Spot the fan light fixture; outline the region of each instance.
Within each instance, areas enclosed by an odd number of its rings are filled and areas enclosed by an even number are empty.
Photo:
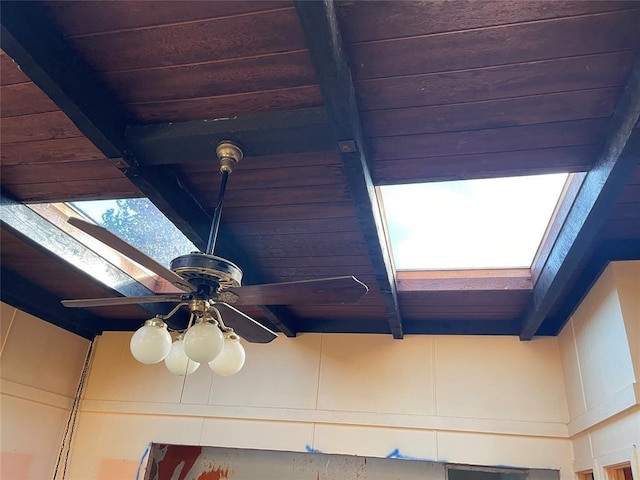
[[[224,345],[222,351],[218,356],[208,363],[211,370],[215,373],[222,376],[230,376],[238,372],[243,367],[245,360],[245,351],[240,342],[240,338],[234,332],[226,332],[224,335]]]
[[[137,330],[130,341],[130,350],[134,357],[140,362],[144,364],[155,364],[161,362],[169,353],[171,349],[172,340],[165,323],[162,318],[158,317],[154,319],[147,320],[142,327]]]
[[[164,359],[167,369],[172,373],[179,376],[189,375],[196,371],[200,365],[200,363],[195,362],[186,355],[184,348],[183,334],[179,334],[175,341],[173,343],[170,351],[166,358]]]
[[[164,360],[167,368],[171,373],[181,376],[189,375],[197,370],[201,363],[208,363],[212,371],[222,376],[230,376],[240,371],[245,361],[245,352],[239,337],[231,328],[226,326],[213,300],[194,300],[187,302],[180,302],[168,315],[158,315],[154,318],[146,321],[134,334],[130,343],[131,354],[140,362],[146,364],[155,364]],[[165,321],[172,316],[183,306],[188,306],[191,311],[191,317],[185,332],[179,334],[173,343]]]

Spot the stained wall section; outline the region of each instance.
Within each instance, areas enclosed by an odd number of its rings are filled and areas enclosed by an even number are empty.
[[[407,458],[446,462],[559,469],[566,479],[572,477],[571,446],[567,436],[568,413],[557,338],[540,338],[528,343],[509,337],[410,336],[401,341],[379,335],[301,335],[294,339],[283,337],[267,345],[247,344],[247,364],[236,377],[217,377],[204,367],[185,380],[168,373],[163,365],[147,366],[136,363],[127,349],[131,333],[106,332],[99,337],[83,404],[72,460],[71,478],[113,478],[133,475],[149,442],[306,452],[310,451],[376,457]]]
[[[410,336],[401,341],[378,335],[302,335],[294,339],[283,337],[268,345],[246,344],[248,362],[238,375],[228,378],[217,377],[204,367],[186,379],[170,375],[163,365],[147,366],[136,363],[127,349],[131,333],[107,331],[97,339],[71,457],[69,479],[134,478],[148,442],[303,452],[315,451],[347,455],[559,470],[561,479],[575,478],[575,472],[594,470],[597,479],[605,479],[608,466],[630,462],[637,479],[637,447],[640,443],[640,414],[637,376],[640,362],[640,262],[611,263],[557,338],[539,338],[523,343],[516,338],[481,336]],[[26,471],[25,478],[49,477],[88,342],[6,306],[2,305],[2,443],[4,464]],[[43,438],[36,457],[32,438]]]
[[[1,411],[0,434],[1,457],[0,476],[3,480],[52,478],[65,427],[89,345],[89,341],[0,302],[0,358],[1,362],[0,377],[0,407]]]
[[[612,262],[605,270],[558,337],[560,345],[567,395],[569,414],[568,431],[574,450],[576,471],[593,471],[597,478],[606,478],[605,471],[607,467],[626,463],[630,464],[634,472],[634,478],[640,478],[637,453],[640,445],[640,390],[638,380],[640,373],[640,262]]]

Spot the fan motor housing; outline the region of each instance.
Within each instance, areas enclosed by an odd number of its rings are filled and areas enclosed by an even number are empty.
[[[240,287],[242,278],[242,271],[238,266],[224,258],[199,252],[193,252],[189,254],[180,256],[172,260],[170,264],[170,269],[185,279],[196,288],[202,285],[206,285],[217,291],[233,287]]]

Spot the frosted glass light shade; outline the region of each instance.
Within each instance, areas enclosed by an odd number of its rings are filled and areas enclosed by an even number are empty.
[[[146,364],[155,364],[160,362],[168,355],[171,348],[172,340],[165,323],[157,319],[146,320],[144,325],[135,332],[130,341],[130,350],[135,359],[141,363]]]
[[[216,324],[206,321],[202,321],[194,325],[188,329],[184,337],[184,350],[187,356],[192,360],[199,363],[207,363],[217,357],[223,349],[224,339],[221,331]]]
[[[221,353],[213,360],[209,362],[209,366],[214,373],[223,376],[229,376],[238,372],[243,366],[245,362],[245,351],[238,336],[225,336],[224,341],[224,346]]]
[[[170,351],[164,361],[167,368],[170,372],[176,375],[182,376],[191,374],[196,371],[200,364],[189,359],[185,353],[183,336],[179,336],[173,343]]]

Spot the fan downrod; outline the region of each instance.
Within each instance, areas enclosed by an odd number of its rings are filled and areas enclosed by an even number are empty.
[[[210,232],[205,254],[213,255],[217,239],[220,223],[226,188],[228,177],[233,170],[234,166],[243,158],[243,152],[236,144],[230,141],[221,141],[216,148],[216,153],[220,164],[221,180],[218,199],[213,216]]]

